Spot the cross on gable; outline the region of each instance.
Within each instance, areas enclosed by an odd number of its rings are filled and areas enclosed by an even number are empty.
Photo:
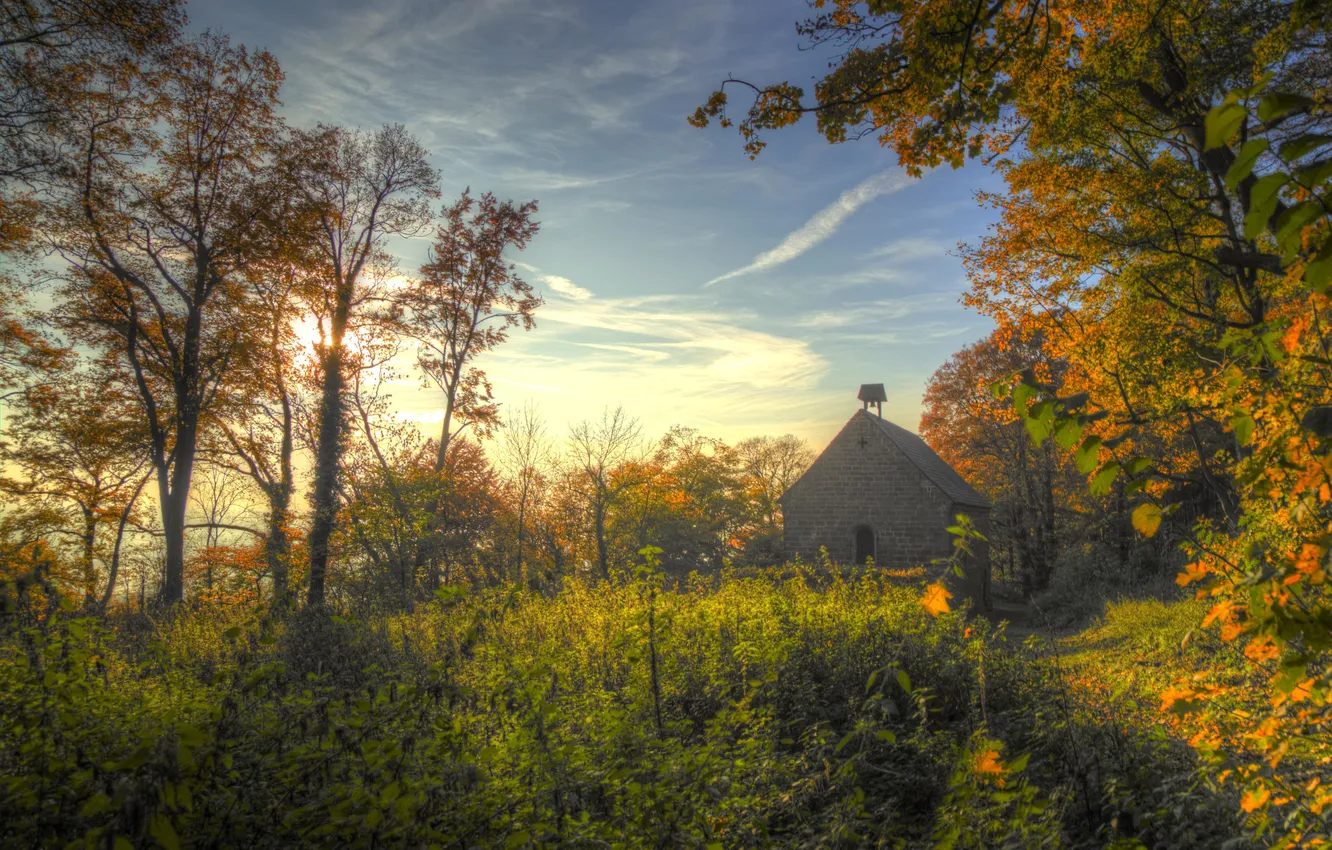
[[[862,449],[867,447],[869,441],[862,435],[859,439],[859,445]]]

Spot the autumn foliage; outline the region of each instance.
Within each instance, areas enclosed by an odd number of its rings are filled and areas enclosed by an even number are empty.
[[[1142,536],[1173,538],[1188,561],[1178,581],[1214,603],[1198,625],[1242,647],[1265,698],[1236,707],[1234,686],[1187,680],[1166,691],[1163,709],[1174,712],[1213,765],[1212,779],[1237,782],[1255,835],[1277,846],[1325,846],[1330,839],[1324,776],[1328,759],[1330,605],[1326,592],[1329,519],[1327,288],[1332,276],[1332,235],[1329,231],[1328,23],[1324,4],[1199,2],[1135,3],[886,3],[821,0],[801,30],[814,43],[844,50],[809,98],[801,87],[728,81],[693,117],[695,124],[736,122],[752,155],[765,145],[763,134],[813,114],[830,141],[873,135],[911,171],[980,158],[1000,171],[1007,188],[979,197],[999,218],[987,237],[963,250],[972,286],[966,301],[999,325],[994,343],[961,353],[936,377],[924,428],[974,446],[973,426],[991,443],[1023,427],[1034,440],[1024,452],[1047,453],[1050,440],[1067,450],[1097,498],[1117,493],[1127,499],[1120,512]],[[989,370],[1006,411],[978,395],[981,354],[1017,360]],[[730,95],[746,89],[755,96],[747,110],[733,111]],[[1074,507],[1084,500],[1069,493],[1059,501]]]

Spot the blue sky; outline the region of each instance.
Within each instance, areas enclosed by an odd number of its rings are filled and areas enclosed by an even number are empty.
[[[483,362],[504,406],[534,400],[554,432],[621,402],[654,435],[677,423],[732,441],[754,434],[796,433],[822,446],[854,411],[860,382],[886,383],[885,415],[914,431],[926,379],[952,352],[988,333],[989,323],[958,303],[966,283],[955,245],[980,238],[991,218],[972,198],[979,188],[998,188],[998,179],[978,164],[909,180],[873,139],[831,146],[809,124],[769,135],[767,151],[751,163],[734,131],[689,128],[685,119],[728,74],[765,83],[785,78],[807,87],[832,57],[800,50],[793,23],[809,14],[804,0],[461,0],[385,0],[373,4],[336,0],[197,0],[188,8],[193,28],[222,30],[243,44],[271,49],[288,75],[283,95],[286,117],[295,124],[332,123],[370,128],[389,122],[403,122],[433,153],[447,201],[466,187],[518,200],[539,199],[542,232],[516,260],[545,297],[534,332],[517,334]],[[400,411],[433,432],[440,399],[405,379],[395,397]],[[420,265],[427,242],[418,239],[398,246],[404,271]]]

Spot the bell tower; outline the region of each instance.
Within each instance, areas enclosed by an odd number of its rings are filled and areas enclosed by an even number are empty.
[[[868,410],[871,404],[875,405],[876,414],[882,419],[882,412],[881,405],[886,399],[886,394],[884,386],[881,382],[877,384],[861,384],[857,398],[863,402],[863,409]]]

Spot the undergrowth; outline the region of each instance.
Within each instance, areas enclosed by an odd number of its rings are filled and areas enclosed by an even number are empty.
[[[164,622],[82,618],[68,605],[30,623],[8,614],[0,652],[0,811],[10,847],[523,847],[1247,847],[1234,802],[1200,783],[1193,753],[1165,724],[1144,721],[1132,694],[1113,699],[1081,682],[1096,640],[1144,639],[1112,617],[1076,656],[1033,640],[1013,646],[981,620],[927,616],[912,590],[870,573],[821,580],[790,567],[756,576],[700,579],[665,592],[651,570],[617,583],[570,583],[556,596],[449,588],[412,613],[306,611],[282,617],[246,609],[200,609]]]

